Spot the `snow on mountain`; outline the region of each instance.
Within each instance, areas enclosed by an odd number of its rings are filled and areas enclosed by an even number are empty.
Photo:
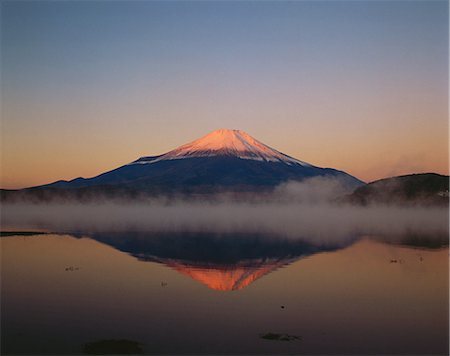
[[[151,164],[159,161],[201,157],[226,156],[234,156],[242,159],[272,162],[278,162],[290,165],[294,164],[309,167],[312,165],[296,159],[282,153],[262,143],[243,131],[239,130],[219,129],[208,134],[190,143],[181,146],[160,156],[152,157],[143,157],[130,164]]]
[[[32,188],[30,195],[42,195],[41,191],[49,189],[48,195],[73,195],[77,197],[92,196],[100,192],[109,196],[128,194],[133,195],[159,195],[179,193],[186,194],[213,194],[219,192],[244,192],[269,191],[280,184],[290,181],[299,181],[314,177],[324,177],[337,178],[349,187],[361,186],[363,182],[345,172],[330,168],[321,168],[288,156],[264,144],[242,131],[221,129],[214,131],[199,139],[159,156],[145,157],[90,178],[79,178],[69,181],[60,181]]]

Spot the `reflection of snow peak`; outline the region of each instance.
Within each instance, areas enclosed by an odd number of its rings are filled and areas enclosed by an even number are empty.
[[[293,158],[271,148],[255,139],[243,131],[237,130],[220,129],[212,132],[201,138],[185,145],[179,147],[167,153],[157,157],[144,157],[132,163],[135,164],[142,164],[158,162],[158,161],[200,157],[225,156],[232,156],[244,159],[273,162],[281,162],[289,165],[296,164],[304,166],[310,166],[309,164]]]
[[[212,289],[220,291],[230,291],[243,289],[258,279],[267,274],[285,266],[299,259],[299,257],[294,258],[278,259],[271,260],[255,261],[249,265],[245,263],[241,264],[224,266],[217,265],[213,266],[190,265],[182,261],[172,260],[159,260],[158,262],[163,263],[181,273],[198,281]]]

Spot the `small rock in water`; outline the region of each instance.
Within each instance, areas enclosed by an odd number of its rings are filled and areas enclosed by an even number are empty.
[[[80,269],[79,267],[69,266],[70,267],[66,267],[65,270],[66,271],[75,271]]]
[[[301,340],[301,338],[300,336],[285,334],[269,333],[271,332],[264,334],[260,334],[260,338],[267,340],[284,341],[292,341]]]

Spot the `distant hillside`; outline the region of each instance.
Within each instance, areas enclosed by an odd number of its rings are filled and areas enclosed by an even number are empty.
[[[376,203],[388,204],[429,205],[448,205],[449,199],[449,177],[433,173],[425,173],[423,174],[414,174],[395,177],[378,180],[357,188],[353,193],[346,197],[346,200],[353,203],[365,205]]]

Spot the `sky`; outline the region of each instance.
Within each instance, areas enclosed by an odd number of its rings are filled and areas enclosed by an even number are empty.
[[[365,181],[403,174],[422,172],[448,173],[448,80],[449,10],[448,1],[373,1],[194,1],[1,1],[1,166],[0,187],[19,188],[79,177],[91,177],[146,155],[159,155],[219,128],[240,129],[279,151],[315,165],[343,170]]]

